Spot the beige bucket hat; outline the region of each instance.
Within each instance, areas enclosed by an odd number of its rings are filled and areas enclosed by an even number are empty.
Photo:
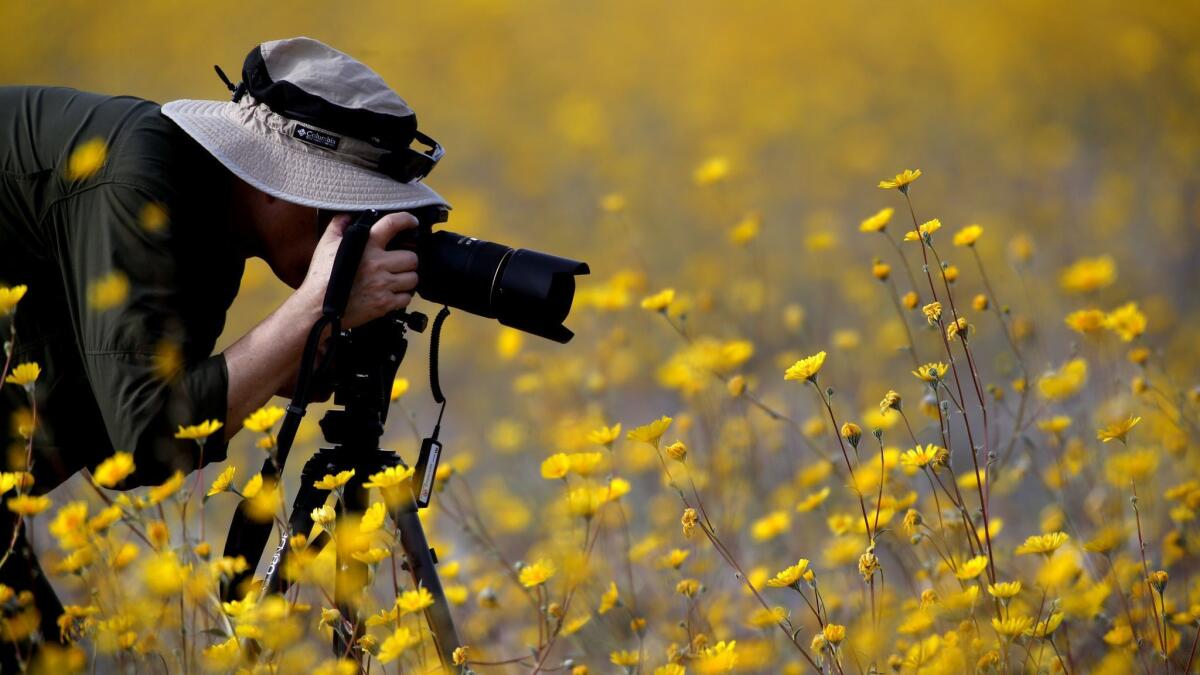
[[[177,100],[164,104],[161,111],[233,173],[263,192],[296,204],[337,211],[398,210],[448,203],[422,181],[444,153],[440,145],[417,129],[416,113],[373,70],[351,57],[316,40],[301,37],[261,43],[250,52],[243,67],[242,82],[235,87],[217,70],[233,92],[233,101]],[[415,142],[428,146],[426,151],[410,146]]]

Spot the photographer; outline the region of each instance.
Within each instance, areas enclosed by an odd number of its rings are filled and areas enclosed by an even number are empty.
[[[131,97],[110,97],[62,88],[0,87],[0,262],[0,286],[29,288],[12,315],[16,337],[8,367],[35,362],[42,368],[34,387],[37,424],[32,437],[33,494],[47,492],[81,469],[92,468],[116,451],[132,452],[137,469],[121,487],[151,484],[226,457],[226,445],[249,413],[293,386],[307,330],[320,314],[326,283],[348,217],[331,214],[375,209],[392,211],[446,203],[420,181],[439,159],[441,148],[418,131],[413,110],[367,66],[313,39],[299,38],[264,43],[250,52],[230,102],[176,100],[163,106]],[[416,253],[385,249],[395,234],[418,225],[413,215],[393,213],[374,223],[342,325],[351,328],[408,305],[418,282]],[[211,354],[249,257],[261,257],[294,291],[282,305],[222,353]],[[22,535],[0,572],[0,581],[18,591],[33,590],[45,640],[55,640],[61,608]],[[26,444],[15,421],[27,417],[27,391],[8,383],[0,391],[0,431],[7,471],[25,470]],[[176,428],[212,419],[225,424],[198,449],[193,441],[174,438]],[[11,540],[17,515],[6,510],[0,516],[0,546]],[[14,657],[9,646],[0,668],[7,673]],[[426,152],[410,146],[414,140],[433,147]],[[8,320],[0,316],[0,329],[8,339]]]

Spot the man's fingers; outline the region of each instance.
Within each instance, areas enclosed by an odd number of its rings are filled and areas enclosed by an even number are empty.
[[[417,219],[409,213],[397,212],[386,215],[374,224],[371,229],[370,238],[372,244],[379,248],[385,248],[390,241],[403,230],[414,228],[418,225]]]
[[[397,274],[415,271],[418,267],[418,258],[415,252],[405,250],[397,250],[393,251],[386,251],[381,254],[381,267],[390,273]]]
[[[398,293],[409,292],[415,290],[418,284],[418,275],[414,272],[404,272],[406,273],[397,274],[393,276],[389,285],[389,289],[394,293]]]
[[[323,242],[329,240],[340,240],[344,232],[350,221],[350,217],[345,214],[341,214],[334,217],[322,233],[321,240]]]

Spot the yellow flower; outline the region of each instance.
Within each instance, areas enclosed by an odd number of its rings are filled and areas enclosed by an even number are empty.
[[[327,474],[321,479],[314,483],[314,487],[323,490],[333,490],[343,486],[355,475],[355,469],[340,471],[337,475]]]
[[[901,410],[902,400],[900,395],[895,390],[889,390],[880,402],[879,407],[880,415],[883,416],[887,415],[889,410]]]
[[[369,476],[367,481],[362,485],[366,488],[378,488],[382,489],[392,487],[400,484],[408,480],[415,473],[415,467],[405,467],[396,465]]]
[[[1139,309],[1136,302],[1130,302],[1114,310],[1105,316],[1104,322],[1106,327],[1117,333],[1123,342],[1131,342],[1145,332],[1147,325],[1146,318]]]
[[[277,406],[266,406],[255,411],[243,421],[243,426],[252,431],[259,433],[268,433],[280,419],[284,418],[285,410]]]
[[[211,419],[198,424],[189,426],[179,426],[174,438],[180,439],[195,440],[203,440],[223,427],[223,422]]]
[[[264,484],[263,476],[259,473],[252,477],[245,485],[242,490],[242,496],[247,499],[252,499],[259,494]]]
[[[946,335],[947,341],[953,341],[961,335],[965,340],[971,326],[965,317],[961,316],[955,320],[946,325]]]
[[[406,378],[400,377],[396,377],[393,382],[390,391],[390,401],[396,401],[408,391],[410,384]]]
[[[1065,323],[1073,330],[1082,334],[1089,334],[1098,332],[1106,327],[1106,317],[1105,313],[1097,309],[1086,309],[1073,312],[1065,316]]]
[[[163,596],[170,596],[176,594],[181,590],[189,575],[191,570],[180,563],[174,552],[168,551],[156,555],[143,564],[141,577],[147,589],[156,595]]]
[[[695,579],[688,578],[680,580],[676,585],[675,590],[677,594],[687,597],[693,597],[699,592],[701,585],[699,581]]]
[[[681,441],[677,441],[665,447],[664,449],[668,456],[677,461],[684,462],[687,456],[687,446]]]
[[[1141,417],[1135,417],[1131,416],[1125,420],[1114,423],[1098,431],[1097,439],[1107,443],[1115,439],[1126,443],[1126,437],[1130,430],[1141,421]]]
[[[520,570],[519,575],[519,580],[522,585],[527,588],[531,588],[543,584],[553,576],[557,571],[553,562],[547,559],[540,559],[535,563],[523,566]]]
[[[1069,539],[1069,535],[1061,531],[1047,534],[1030,536],[1016,550],[1016,554],[1020,555],[1025,554],[1040,554],[1047,555],[1051,554],[1064,544]]]
[[[994,584],[988,584],[988,590],[989,594],[998,599],[1010,599],[1015,596],[1021,591],[1022,585],[1020,581],[1015,581],[1011,582],[998,582]]]
[[[310,516],[313,522],[328,530],[329,525],[333,523],[336,518],[336,512],[334,508],[326,504],[315,508],[311,511]]]
[[[610,587],[602,594],[599,606],[597,610],[598,614],[604,614],[616,606],[619,598],[618,589],[614,581],[610,581]]]
[[[621,424],[619,423],[612,426],[603,426],[588,433],[587,440],[592,443],[599,445],[609,445],[619,438],[621,433]]]
[[[602,210],[608,213],[618,213],[627,208],[628,203],[627,199],[623,194],[614,192],[604,195],[600,201],[600,206]]]
[[[391,554],[387,549],[375,547],[364,551],[351,552],[351,558],[368,565],[376,565]]]
[[[965,246],[969,247],[974,245],[983,232],[983,228],[979,225],[975,224],[965,226],[954,235],[953,242],[954,246]]]
[[[467,664],[469,657],[470,646],[463,646],[456,647],[452,654],[452,660],[454,665],[459,666],[463,666]]]
[[[785,380],[807,380],[815,383],[817,375],[826,359],[826,352],[822,351],[804,358],[797,361],[785,371]]]
[[[160,485],[150,488],[147,494],[149,500],[152,505],[157,505],[176,493],[182,487],[184,480],[184,475],[182,471],[177,470],[169,479]]]
[[[395,630],[380,646],[377,656],[380,662],[385,664],[397,659],[410,647],[420,642],[420,636],[414,633],[407,627],[402,627]]]
[[[678,570],[690,555],[690,551],[676,548],[671,551],[659,559],[660,566],[665,567],[669,567]]]
[[[228,489],[231,484],[234,475],[236,471],[236,466],[232,465],[227,467],[216,477],[206,495],[210,497],[215,495]]]
[[[434,599],[430,592],[423,586],[415,590],[404,591],[396,600],[396,605],[402,615],[418,612],[430,606],[434,603]]]
[[[93,473],[93,481],[99,486],[111,488],[131,474],[135,469],[132,453],[118,451],[112,456],[106,459],[97,466]]]
[[[961,564],[955,572],[956,577],[960,580],[969,580],[977,577],[988,567],[988,558],[984,554],[973,558]]]
[[[661,312],[666,310],[675,299],[675,290],[671,288],[667,288],[653,295],[645,297],[641,301],[640,306],[644,309]]]
[[[11,313],[27,292],[27,286],[23,285],[17,285],[12,287],[0,286],[0,315],[6,315]]]
[[[945,375],[948,370],[948,366],[944,363],[938,362],[924,364],[916,371],[912,371],[913,375],[926,382],[932,383],[941,380]]]
[[[901,192],[906,193],[909,185],[922,175],[920,169],[913,170],[911,169],[906,169],[898,174],[892,179],[886,179],[882,180],[878,183],[878,187],[885,189],[899,189]]]
[[[610,653],[610,660],[613,664],[624,667],[631,668],[635,666],[639,663],[640,657],[639,653],[635,651],[623,650],[618,650]]]
[[[169,223],[169,214],[166,208],[163,204],[151,201],[144,204],[140,211],[138,220],[140,225],[146,230],[153,233],[161,232]]]
[[[569,473],[571,466],[570,458],[564,453],[557,453],[544,460],[541,465],[541,476],[545,479],[550,480],[563,479]]]
[[[205,648],[203,652],[205,668],[215,671],[225,671],[234,669],[241,663],[242,655],[241,643],[238,637],[234,636],[224,641]]]
[[[938,461],[942,448],[933,444],[928,444],[923,447],[917,446],[904,452],[900,458],[901,465],[910,467],[923,468]]]
[[[693,174],[693,178],[695,183],[700,186],[708,186],[719,182],[727,178],[730,171],[730,163],[727,157],[721,156],[715,156],[706,160],[696,168]]]
[[[130,292],[130,283],[128,278],[122,271],[114,270],[92,281],[88,288],[88,298],[89,306],[93,311],[102,312],[114,308],[124,303]]]
[[[28,495],[19,495],[8,500],[8,511],[22,515],[36,515],[41,513],[50,507],[50,498],[45,495],[36,496]]]
[[[819,490],[809,494],[797,503],[796,512],[810,512],[814,510],[824,503],[830,494],[830,488],[827,486]]]
[[[579,452],[568,455],[570,470],[578,475],[586,477],[592,475],[603,461],[604,457],[600,452]]]
[[[377,502],[372,504],[364,511],[359,526],[360,531],[364,533],[369,533],[377,530],[382,527],[387,514],[383,503]]]
[[[911,310],[916,308],[920,301],[920,295],[915,291],[907,291],[902,298],[902,303],[904,307]]]
[[[1009,639],[1011,639],[1024,633],[1031,625],[1033,621],[1029,616],[1010,615],[1002,620],[996,617],[991,618],[993,627],[997,633]]]
[[[770,513],[752,523],[751,528],[751,536],[758,541],[768,541],[788,531],[791,525],[790,515],[785,510],[779,510]]]
[[[926,240],[942,227],[940,220],[935,218],[919,225],[916,231],[907,231],[904,236],[904,241],[917,241]]]
[[[1061,433],[1071,426],[1072,419],[1068,416],[1064,415],[1058,415],[1046,420],[1039,420],[1037,423],[1038,428],[1046,433],[1055,434]]]
[[[1076,358],[1065,363],[1056,371],[1049,371],[1040,376],[1037,382],[1038,392],[1042,398],[1052,401],[1062,400],[1076,394],[1087,381],[1088,371],[1087,362],[1081,358]]]
[[[758,235],[760,230],[762,219],[761,212],[753,211],[744,216],[739,222],[732,227],[728,234],[729,242],[735,245],[744,245],[754,240]]]
[[[940,302],[935,301],[925,305],[922,309],[922,311],[930,325],[936,325],[941,318],[942,306]]]
[[[822,634],[825,640],[829,643],[836,646],[845,639],[846,628],[842,625],[829,623],[825,625]]]
[[[887,207],[862,221],[859,228],[861,232],[880,232],[884,230],[891,219],[894,212],[893,207]]]
[[[978,294],[973,297],[972,304],[973,308],[977,311],[984,311],[988,309],[989,305],[989,300],[987,296],[983,294]]]
[[[98,172],[105,163],[107,156],[107,146],[103,138],[96,137],[81,143],[73,149],[67,163],[65,173],[68,180],[73,181],[89,178]]]
[[[1116,280],[1116,269],[1115,262],[1111,256],[1105,255],[1095,258],[1084,258],[1080,259],[1062,271],[1060,275],[1060,284],[1064,291],[1071,293],[1088,293],[1111,285]]]
[[[840,429],[840,435],[844,438],[855,448],[857,447],[862,435],[862,428],[858,425],[852,422],[845,422]]]
[[[647,443],[657,448],[662,435],[671,424],[672,418],[667,416],[663,416],[658,419],[645,425],[636,428],[627,433],[627,439]]]
[[[890,277],[891,267],[877,258],[872,262],[872,275],[877,279],[881,281],[885,281]]]
[[[694,534],[695,528],[699,521],[698,514],[694,508],[689,507],[684,509],[681,518],[682,531],[685,537],[690,538]]]
[[[1061,624],[1065,616],[1063,612],[1053,612],[1047,620],[1039,621],[1033,626],[1025,631],[1024,634],[1031,637],[1041,638],[1043,639],[1052,634]]]
[[[39,364],[35,362],[25,362],[14,367],[5,379],[5,382],[13,385],[31,388],[40,375],[41,371]]]
[[[776,576],[766,582],[768,586],[775,587],[789,587],[794,586],[798,583],[800,579],[805,578],[812,573],[808,572],[809,560],[801,558],[797,563],[782,570],[775,575]]]

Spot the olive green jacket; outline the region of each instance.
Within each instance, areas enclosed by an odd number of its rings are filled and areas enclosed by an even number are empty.
[[[63,88],[0,87],[0,285],[27,285],[28,291],[11,318],[0,317],[0,333],[7,342],[11,322],[17,330],[11,365],[35,360],[43,369],[35,387],[37,424],[33,440],[35,491],[47,491],[83,467],[92,467],[118,450],[133,453],[137,470],[126,485],[160,482],[177,469],[188,471],[199,466],[201,452],[194,441],[174,439],[176,427],[225,417],[228,375],[222,355],[211,355],[240,282],[245,260],[234,248],[228,228],[229,173],[161,113],[157,104],[132,97],[110,97]],[[8,451],[0,460],[10,468],[24,465],[25,445],[16,424],[30,414],[25,390],[7,383],[0,390],[0,440]],[[224,458],[226,449],[219,432],[203,448],[203,463]]]

